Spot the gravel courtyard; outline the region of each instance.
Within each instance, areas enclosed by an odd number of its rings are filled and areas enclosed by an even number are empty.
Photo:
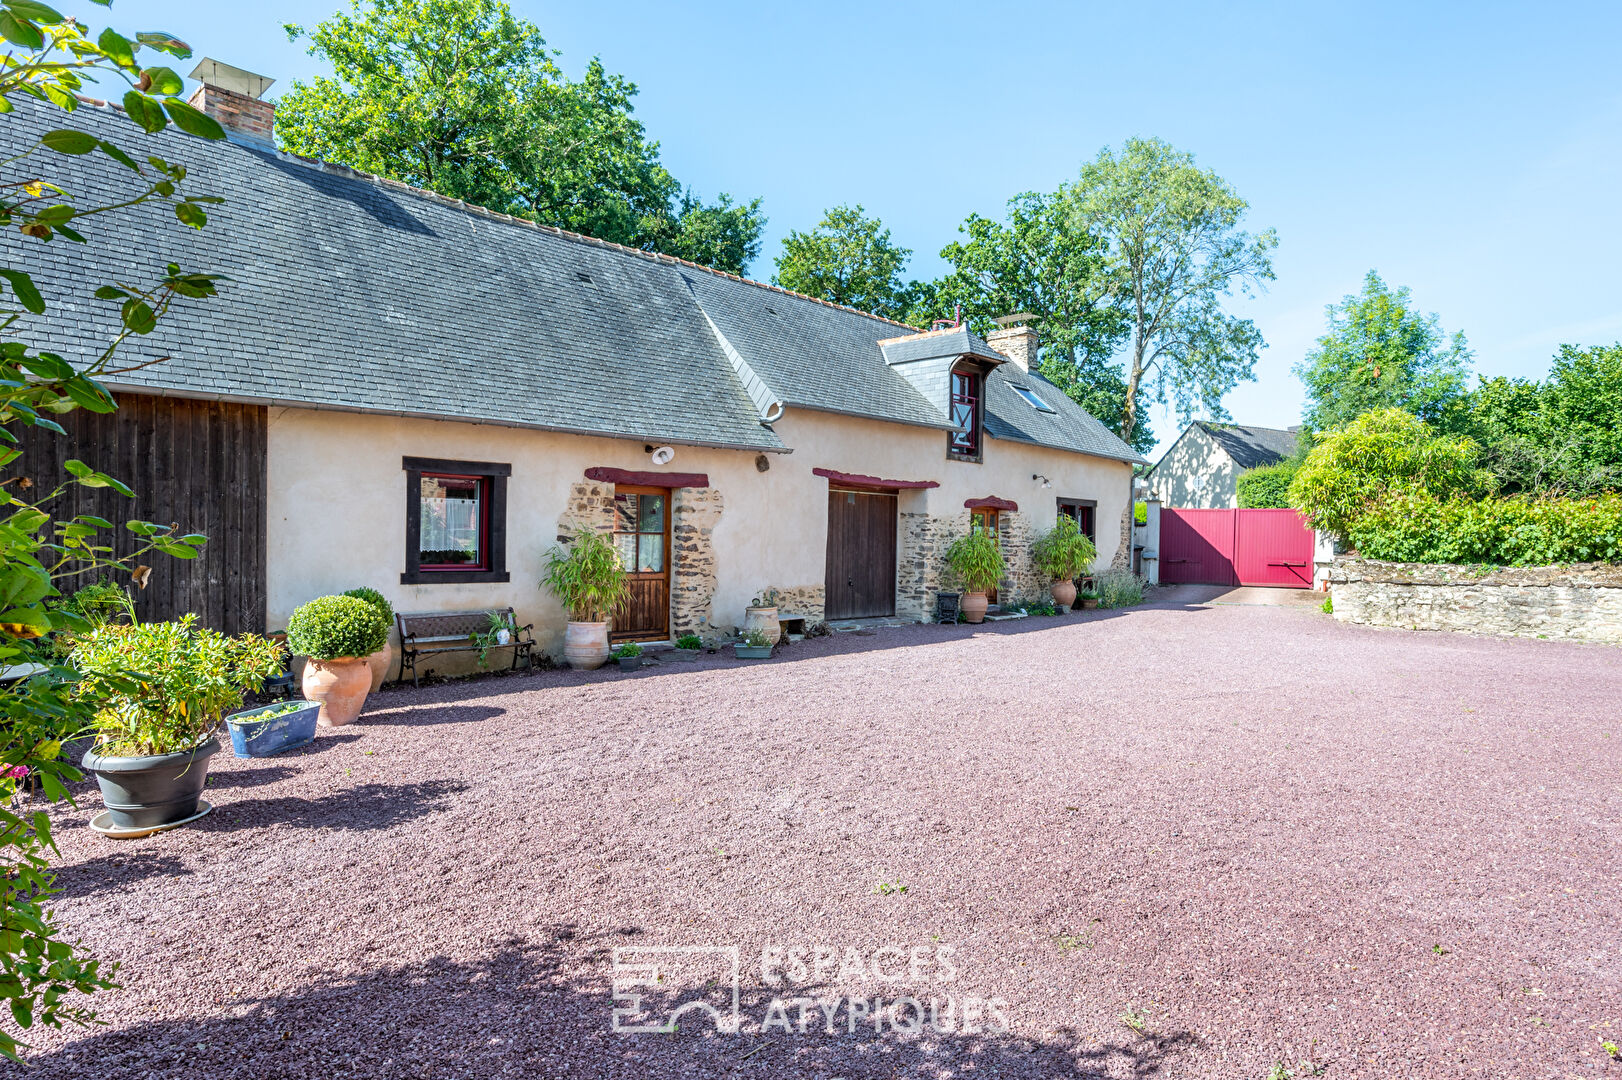
[[[98,999],[105,1027],[34,1033],[33,1078],[543,1077],[1263,1077],[1275,1076],[1622,1078],[1599,1044],[1622,1036],[1622,651],[1544,641],[1487,640],[1346,627],[1312,609],[1166,604],[972,628],[911,627],[797,643],[766,663],[716,657],[629,674],[550,672],[380,693],[360,721],[293,755],[248,763],[218,756],[207,795],[218,810],[191,828],[139,841],[107,842],[85,827],[100,798],[86,786],[77,809],[59,815],[63,925],[120,968],[121,988]],[[615,986],[647,946],[737,947],[740,1031],[728,1034],[694,1011],[671,1034],[614,1032]],[[691,999],[730,1009],[732,972],[725,952],[673,954],[624,1027]]]

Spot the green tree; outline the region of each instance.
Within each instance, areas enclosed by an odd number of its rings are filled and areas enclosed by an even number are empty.
[[[1563,345],[1545,382],[1503,378],[1486,379],[1469,397],[1469,430],[1485,448],[1488,463],[1505,491],[1540,495],[1557,494],[1582,495],[1622,488],[1622,345],[1585,348]]]
[[[1369,412],[1341,428],[1319,436],[1295,474],[1288,492],[1288,504],[1301,510],[1315,527],[1326,529],[1345,540],[1358,519],[1393,493],[1422,493],[1444,500],[1456,495],[1479,496],[1492,492],[1492,476],[1480,467],[1480,447],[1466,436],[1439,433],[1430,425],[1400,408],[1387,408]]]
[[[909,291],[901,276],[912,251],[892,243],[889,231],[878,218],[868,218],[860,204],[830,208],[818,226],[808,232],[791,231],[783,242],[783,252],[776,261],[775,283],[782,287],[889,318],[900,318],[909,303]]]
[[[1141,397],[1175,405],[1184,422],[1200,411],[1217,419],[1227,418],[1220,399],[1242,379],[1251,378],[1257,353],[1265,344],[1253,322],[1225,312],[1222,301],[1236,291],[1247,293],[1274,277],[1270,253],[1278,244],[1272,229],[1253,236],[1238,227],[1249,205],[1216,173],[1196,168],[1193,157],[1157,139],[1128,139],[1118,156],[1107,148],[1083,168],[1069,196],[1074,229],[1105,241],[1114,299],[1124,307],[1130,330],[1120,431],[1131,442],[1142,411]]]
[[[103,533],[112,523],[87,516],[56,520],[49,508],[73,484],[131,492],[122,483],[75,458],[64,463],[72,479],[54,491],[33,491],[24,478],[0,473],[0,501],[7,519],[0,531],[0,666],[40,665],[39,672],[0,691],[0,996],[7,998],[13,1030],[0,1028],[0,1053],[16,1061],[21,1042],[14,1030],[92,1021],[93,1013],[74,998],[111,986],[111,974],[77,945],[64,940],[47,905],[55,886],[48,859],[56,852],[48,813],[24,808],[18,800],[23,782],[33,782],[50,801],[70,799],[65,783],[81,775],[61,757],[62,745],[87,730],[95,706],[73,695],[78,672],[64,665],[50,636],[89,629],[85,617],[59,602],[58,582],[97,569],[137,570],[136,561],[152,551],[193,558],[206,538],[138,520],[125,526],[144,540],[125,558],[114,558]],[[120,373],[114,356],[128,337],[149,334],[174,302],[213,296],[217,278],[169,265],[150,286],[127,282],[94,289],[95,299],[118,306],[122,325],[112,341],[83,368],[30,342],[51,304],[29,273],[31,247],[12,246],[0,281],[0,471],[17,461],[18,426],[35,426],[64,435],[52,416],[79,408],[111,413],[117,405],[97,378]],[[185,59],[190,49],[166,33],[142,33],[129,38],[109,28],[97,35],[35,0],[0,0],[0,33],[11,47],[0,73],[0,114],[15,113],[15,99],[31,98],[72,115],[85,80],[119,78],[128,84],[122,116],[150,134],[173,124],[194,136],[224,138],[219,125],[179,99],[183,81],[171,68],[138,60],[145,49]],[[0,168],[0,222],[30,240],[81,243],[104,214],[150,203],[166,203],[184,226],[203,228],[212,197],[185,194],[186,168],[152,155],[139,161],[111,142],[77,128],[50,129],[30,145],[16,138]],[[103,155],[128,172],[125,190],[85,198],[59,179],[57,156]],[[70,323],[77,294],[55,320]]]
[[[632,110],[637,87],[593,60],[579,82],[563,77],[536,26],[514,16],[504,0],[355,0],[352,13],[340,12],[309,31],[298,25],[285,26],[290,40],[308,38],[310,53],[331,63],[337,77],[295,82],[278,101],[277,135],[286,149],[427,188],[437,193],[613,242],[659,251],[740,274],[757,253],[764,222],[759,199],[738,203],[726,195],[706,205],[669,174]]]
[[[1390,289],[1375,271],[1368,272],[1362,290],[1327,308],[1329,330],[1293,370],[1306,386],[1309,400],[1304,426],[1317,431],[1339,427],[1374,409],[1401,408],[1428,422],[1451,430],[1459,423],[1459,407],[1466,387],[1472,355],[1462,332],[1447,338],[1435,314],[1425,315],[1413,310],[1409,288]]]
[[[1062,186],[1056,194],[1025,193],[1010,199],[1005,222],[973,214],[958,229],[966,238],[947,245],[940,254],[953,268],[939,281],[914,286],[907,320],[917,325],[958,313],[980,334],[991,332],[996,317],[1018,313],[1029,313],[1040,340],[1038,368],[1042,375],[1140,451],[1150,450],[1156,442],[1146,423],[1140,423],[1128,434],[1121,427],[1127,386],[1123,369],[1110,359],[1126,334],[1124,315],[1114,296],[1107,263],[1107,244],[1077,226],[1070,208],[1070,190]]]

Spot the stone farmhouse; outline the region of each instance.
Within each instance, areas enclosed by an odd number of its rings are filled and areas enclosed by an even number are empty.
[[[84,105],[74,122],[130,151],[185,163],[188,192],[222,196],[202,231],[180,227],[162,204],[86,223],[87,244],[33,245],[28,256],[57,321],[24,328],[43,346],[86,364],[115,336],[118,306],[89,296],[103,282],[155,280],[165,263],[228,276],[216,300],[179,302],[151,335],[131,339],[109,384],[122,404],[116,414],[68,413],[69,439],[31,431],[19,469],[42,484],[60,475],[63,456],[78,456],[131,484],[138,498],[80,491],[74,511],[169,522],[212,537],[196,563],[159,559],[139,603],[143,619],[194,611],[222,630],[279,630],[297,605],[319,595],[370,584],[405,612],[514,607],[549,652],[560,649],[566,614],[538,584],[544,550],[580,525],[612,533],[633,575],[633,599],[614,621],[615,640],[663,641],[688,631],[712,639],[734,629],[754,595],[776,588],[785,611],[811,618],[930,617],[941,584],[943,547],[975,523],[1000,535],[1012,569],[1003,597],[1045,594],[1029,566],[1030,539],[1068,513],[1096,538],[1102,566],[1127,561],[1135,452],[1033,370],[1037,335],[1017,317],[984,340],[960,325],[921,330],[672,258],[543,227],[349,169],[275,151],[267,80],[206,61],[209,77],[192,101],[228,127],[229,142],[141,133],[106,105]],[[78,191],[134,192],[134,175],[99,153],[55,161]],[[34,139],[62,114],[20,102],[7,138]]]

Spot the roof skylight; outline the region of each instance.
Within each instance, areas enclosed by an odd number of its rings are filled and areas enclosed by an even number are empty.
[[[1011,389],[1032,407],[1044,412],[1052,413],[1056,410],[1051,407],[1038,395],[1027,387],[1010,384]]]

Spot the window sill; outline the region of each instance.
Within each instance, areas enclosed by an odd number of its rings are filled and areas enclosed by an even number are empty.
[[[400,579],[402,584],[451,584],[474,583],[506,583],[510,581],[510,573],[504,570],[481,570],[453,571],[418,570],[402,572]]]
[[[947,455],[947,460],[969,463],[980,464],[983,460],[982,455],[978,454],[971,455],[956,453],[949,451]]]

